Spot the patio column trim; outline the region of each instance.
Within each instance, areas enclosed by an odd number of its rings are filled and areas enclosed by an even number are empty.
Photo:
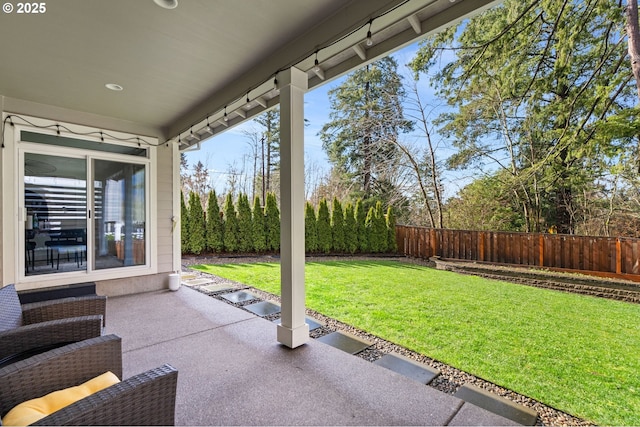
[[[305,322],[305,280],[304,276],[305,258],[305,239],[304,208],[305,204],[304,181],[304,94],[308,86],[307,73],[293,67],[278,74],[280,94],[280,156],[281,236],[281,323],[277,328],[277,341],[291,348],[301,346],[309,340],[309,327]]]

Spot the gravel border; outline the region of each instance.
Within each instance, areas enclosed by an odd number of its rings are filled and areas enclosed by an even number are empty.
[[[407,349],[312,310],[306,308],[306,314],[325,325],[310,332],[310,338],[317,338],[335,331],[344,331],[374,343],[370,347],[355,355],[368,361],[372,362],[389,353],[393,352],[440,370],[441,374],[428,385],[445,393],[454,394],[463,384],[472,384],[536,411],[538,415],[536,426],[591,426],[595,424],[544,404],[538,401],[505,388],[426,356]],[[222,284],[230,286],[233,290],[212,292],[197,285],[190,287],[227,303],[241,308],[246,305],[262,300],[281,304],[280,297],[246,285],[196,270],[189,269],[191,265],[266,262],[278,262],[280,258],[273,256],[239,256],[237,257],[184,257],[182,261],[183,272],[191,273],[197,277],[212,280],[206,286],[213,284]],[[232,303],[221,297],[225,293],[234,292],[241,289],[249,290],[260,298],[240,303]],[[320,261],[343,260],[345,257],[333,256],[324,257],[307,257],[307,262]],[[411,260],[404,257],[382,257],[385,259],[425,264],[422,260]],[[381,257],[350,257],[349,260],[362,260],[381,259]],[[264,318],[272,321],[280,318],[279,313]]]

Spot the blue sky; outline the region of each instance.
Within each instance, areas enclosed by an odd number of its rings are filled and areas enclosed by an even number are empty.
[[[232,164],[237,169],[242,169],[243,157],[248,158],[251,152],[248,136],[244,132],[254,129],[259,130],[259,126],[250,121],[202,142],[200,150],[187,152],[186,155],[189,166],[193,167],[199,160],[208,167],[212,184],[218,193],[225,191],[227,179],[226,173]],[[328,171],[329,165],[318,134],[323,125],[328,122],[330,113],[328,91],[340,85],[346,77],[342,77],[309,91],[305,95],[305,117],[308,121],[305,131],[305,161],[307,166],[312,162],[318,167]],[[418,43],[414,43],[392,54],[399,64],[399,72],[404,75],[406,80],[412,80],[411,74],[405,66],[414,56],[418,48]],[[433,89],[429,86],[426,78],[422,78],[419,83],[419,89],[421,96],[426,101],[433,99]],[[439,150],[438,156],[443,160],[451,151],[444,147],[445,143]],[[453,185],[447,192],[450,197],[466,180],[462,179],[457,185]],[[419,141],[420,136],[412,135],[406,135],[405,140],[410,143]],[[250,161],[245,168],[248,171],[253,170]]]

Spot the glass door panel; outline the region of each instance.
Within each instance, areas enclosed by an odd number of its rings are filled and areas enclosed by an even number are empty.
[[[25,276],[86,270],[87,220],[87,203],[86,158],[72,158],[24,152],[24,205],[26,209],[25,232]]]
[[[145,165],[97,159],[93,159],[93,171],[94,240],[94,266],[96,270],[146,264],[146,219],[145,191],[146,185],[146,170]]]

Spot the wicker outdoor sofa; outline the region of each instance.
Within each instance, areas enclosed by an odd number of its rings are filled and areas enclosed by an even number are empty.
[[[42,396],[54,391],[77,385],[106,372],[110,371],[122,379],[122,365],[121,338],[115,335],[106,335],[61,347],[12,364],[0,369],[0,415],[4,416],[14,406],[25,401]],[[175,425],[175,404],[178,370],[166,364],[159,367],[134,376],[88,396],[41,419],[31,425]]]
[[[94,337],[100,336],[106,319],[106,297],[97,295],[65,298],[55,300],[21,304],[14,285],[8,285],[0,289],[0,367],[30,355],[66,344]]]

